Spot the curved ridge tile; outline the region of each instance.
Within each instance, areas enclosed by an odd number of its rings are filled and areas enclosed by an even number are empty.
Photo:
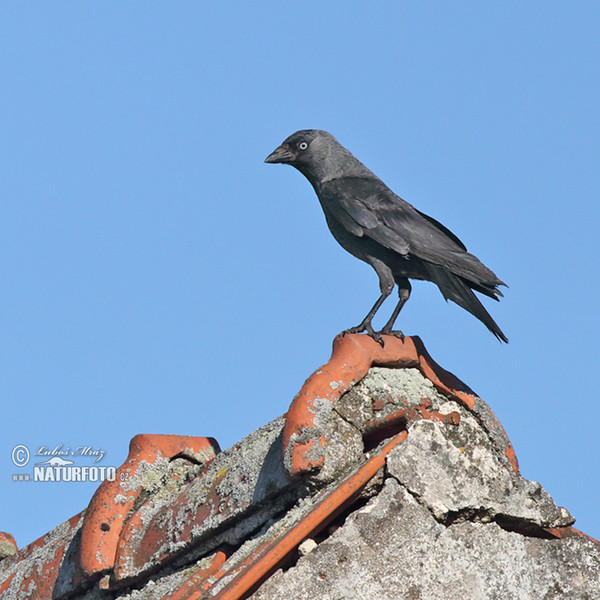
[[[188,457],[197,462],[207,462],[213,459],[220,450],[217,442],[213,438],[188,436],[152,434],[140,434],[131,439],[127,460],[117,469],[115,481],[105,480],[95,492],[86,511],[82,527],[80,565],[86,576],[90,577],[108,570],[114,566],[116,553],[122,529],[142,489],[142,483],[139,476],[148,465],[154,465],[161,457],[170,460],[178,456]]]
[[[417,367],[425,378],[430,380],[438,391],[456,401],[472,412],[506,458],[507,464],[518,474],[518,463],[512,446],[502,426],[489,407],[467,386],[452,374],[440,367],[430,356],[419,337],[407,337],[401,340],[393,336],[384,336],[384,347],[365,334],[340,334],[334,339],[331,359],[309,377],[293,400],[287,414],[283,435],[283,459],[286,472],[292,478],[321,469],[326,459],[322,450],[327,444],[326,436],[318,424],[318,410],[328,403],[333,407],[337,400],[354,385],[362,380],[372,366],[402,368]]]

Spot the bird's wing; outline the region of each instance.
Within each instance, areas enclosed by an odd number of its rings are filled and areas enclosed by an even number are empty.
[[[373,209],[373,205],[377,204],[379,189],[372,183],[380,183],[376,180],[357,178],[340,178],[328,182],[321,188],[319,196],[325,210],[329,213],[348,231],[359,237],[367,236],[384,246],[400,254],[407,255],[410,250],[408,242],[403,236],[401,231],[396,231],[385,223],[378,211]]]
[[[417,209],[414,210],[423,217],[448,237],[458,246],[463,250],[466,251],[466,247],[460,239],[451,231],[438,221],[432,217],[422,212]]]
[[[418,210],[395,194],[378,179],[358,178],[339,178],[326,183],[322,191],[328,209],[347,229],[356,235],[369,237],[391,250],[405,255],[411,253],[418,256],[423,252],[427,254],[435,250],[439,251],[466,250],[464,244],[449,230],[439,222]]]
[[[383,246],[405,256],[409,254],[431,263],[448,269],[454,273],[483,286],[496,285],[500,282],[497,277],[474,256],[466,251],[466,247],[457,236],[436,220],[421,212],[395,194],[380,179],[358,178],[339,178],[326,183],[322,191],[330,211],[347,229],[356,235],[367,236]]]

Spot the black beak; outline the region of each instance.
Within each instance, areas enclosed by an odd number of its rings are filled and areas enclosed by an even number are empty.
[[[282,145],[277,148],[268,156],[266,158],[264,162],[267,163],[287,163],[291,161],[295,158],[294,154],[286,146]]]

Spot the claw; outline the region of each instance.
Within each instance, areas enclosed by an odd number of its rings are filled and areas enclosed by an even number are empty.
[[[380,332],[375,332],[372,327],[370,323],[366,323],[364,326],[364,331],[374,340],[382,346],[382,348],[384,347],[384,343],[385,343],[382,336],[381,336]]]
[[[384,327],[379,333],[383,335],[390,335],[400,339],[404,342],[405,337],[404,333],[400,330],[389,330],[389,331]]]
[[[370,326],[366,328],[367,335],[368,335],[378,343],[380,344],[383,349],[385,343],[383,338],[380,333],[381,332],[375,332]]]

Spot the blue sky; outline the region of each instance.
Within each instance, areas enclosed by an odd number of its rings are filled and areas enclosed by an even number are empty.
[[[22,547],[87,506],[96,484],[13,482],[12,448],[21,443],[31,449],[88,446],[106,451],[102,465],[121,465],[131,437],[140,432],[215,436],[224,448],[285,410],[307,376],[328,358],[334,335],[361,320],[379,293],[375,272],[343,251],[332,239],[309,183],[293,168],[263,164],[264,157],[295,129],[328,129],[400,195],[450,228],[510,286],[502,303],[485,303],[511,341],[503,346],[473,317],[444,300],[434,284],[418,283],[398,323],[406,333],[420,335],[434,359],[477,391],[498,415],[514,444],[524,476],[538,481],[577,518],[577,527],[600,538],[600,487],[598,342],[600,143],[600,7],[597,2],[368,2],[140,3],[4,2],[0,8],[2,278],[0,390],[3,430],[0,446],[0,529],[12,532]],[[392,308],[393,299],[383,308],[380,325]]]

